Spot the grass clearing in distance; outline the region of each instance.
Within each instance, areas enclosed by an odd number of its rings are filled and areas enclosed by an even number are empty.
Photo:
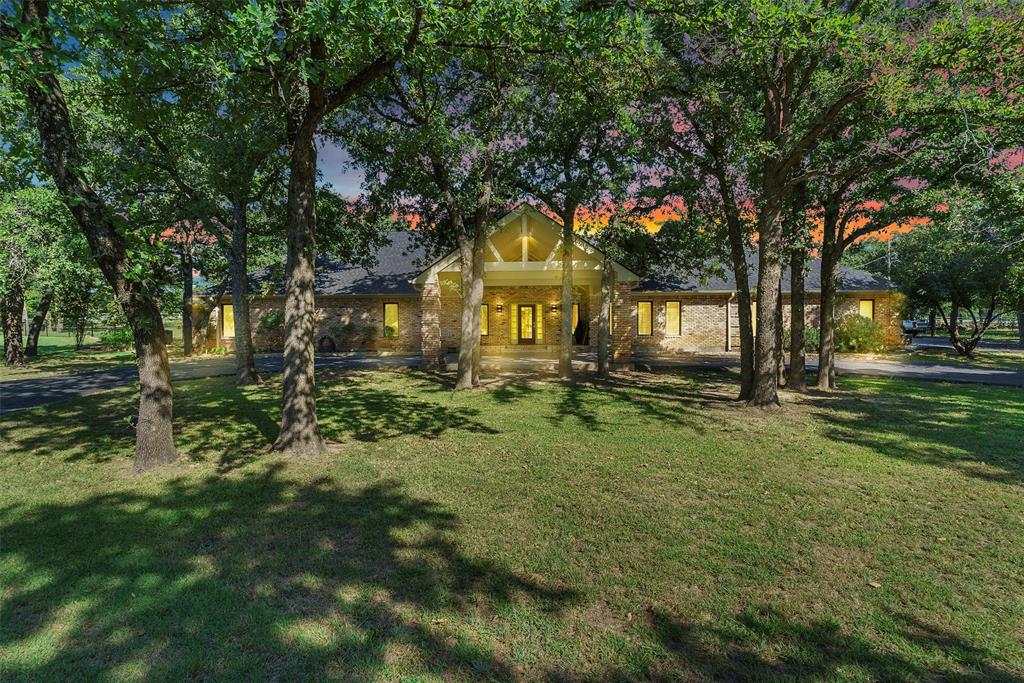
[[[320,458],[286,459],[267,452],[279,420],[279,381],[238,389],[225,377],[176,384],[175,422],[182,463],[143,477],[129,476],[135,391],[127,388],[5,416],[0,458],[4,542],[0,558],[3,604],[0,664],[5,680],[197,678],[363,678],[435,680],[779,679],[1019,679],[1024,673],[1024,458],[1020,450],[1024,392],[1016,389],[846,377],[838,394],[786,395],[783,411],[751,411],[728,400],[737,389],[729,373],[624,374],[609,383],[506,380],[479,391],[452,394],[447,377],[415,372],[322,373],[318,381],[321,428],[332,450]]]

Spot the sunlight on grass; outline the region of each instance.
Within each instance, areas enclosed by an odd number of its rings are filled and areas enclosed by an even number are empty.
[[[239,389],[226,377],[177,384],[174,416],[181,463],[144,477],[130,477],[132,437],[125,420],[136,398],[128,388],[6,416],[0,458],[3,509],[1,666],[6,680],[81,678],[228,678],[541,679],[720,678],[865,679],[1006,678],[1024,676],[1024,464],[1020,450],[1024,391],[853,378],[835,395],[786,395],[781,413],[750,411],[729,400],[736,390],[730,374],[626,374],[609,383],[494,380],[484,390],[452,394],[447,377],[415,372],[323,372],[318,379],[321,428],[330,447],[323,457],[290,460],[268,452],[280,419],[279,379]]]

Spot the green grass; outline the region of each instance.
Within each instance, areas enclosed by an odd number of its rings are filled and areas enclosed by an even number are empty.
[[[990,368],[999,368],[1024,370],[1024,351],[994,349],[978,347],[971,357],[960,356],[951,348],[927,347],[913,347],[901,349],[887,355],[890,359],[908,363],[935,364],[962,367],[966,366]]]
[[[38,350],[40,355],[33,357],[27,357],[25,366],[0,366],[0,382],[23,379],[29,379],[100,370],[133,365],[135,361],[134,351],[114,351],[88,346],[77,352],[74,347],[74,337],[59,333],[40,334]],[[99,339],[87,336],[85,340],[85,345],[94,345]]]
[[[1024,469],[1020,444],[1024,415],[1024,391],[857,378],[835,395],[788,396],[780,413],[750,411],[726,399],[736,390],[729,374],[625,375],[610,384],[512,381],[454,395],[440,378],[416,371],[321,375],[319,409],[329,455],[291,460],[266,452],[279,420],[279,383],[239,389],[222,377],[177,385],[175,422],[182,463],[142,477],[129,475],[132,438],[125,425],[137,399],[130,388],[5,416],[0,455],[2,622],[0,664],[3,680],[358,679],[406,680],[841,679],[933,680],[954,678],[1019,680],[1024,674]]]
[[[26,357],[26,365],[9,367],[0,364],[0,382],[27,379],[32,379],[133,366],[137,363],[134,350],[114,351],[96,346],[98,338],[89,336],[85,337],[83,349],[76,351],[74,347],[74,337],[63,333],[40,334],[38,350],[40,355],[33,357]],[[181,360],[180,326],[169,349],[172,360]]]

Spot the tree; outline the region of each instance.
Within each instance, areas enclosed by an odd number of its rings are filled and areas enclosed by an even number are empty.
[[[325,119],[343,107],[375,81],[388,73],[401,58],[408,57],[423,35],[432,40],[428,19],[446,21],[453,10],[438,8],[431,2],[344,2],[337,0],[307,4],[306,0],[261,0],[243,4],[228,16],[229,28],[240,47],[238,58],[248,67],[265,69],[271,79],[273,100],[284,125],[288,160],[287,245],[282,423],[274,449],[292,454],[315,453],[324,448],[316,413],[314,356],[316,224],[316,138]]]
[[[5,13],[0,24],[5,68],[25,91],[38,134],[45,164],[59,191],[87,240],[96,263],[114,292],[133,333],[140,377],[140,403],[136,430],[135,471],[143,471],[176,459],[172,430],[172,392],[164,329],[156,294],[145,277],[146,268],[141,266],[136,245],[130,242],[121,215],[111,211],[104,196],[90,180],[90,167],[82,153],[77,132],[65,95],[65,82],[60,74],[67,57],[64,51],[81,44],[78,37],[63,32],[76,28],[73,22],[54,19],[47,0],[22,0],[18,17]]]
[[[918,228],[900,237],[894,246],[899,266],[895,270],[895,279],[910,305],[921,305],[937,310],[947,328],[951,344],[958,354],[970,356],[990,325],[1000,314],[1014,309],[1021,301],[1019,265],[1005,246],[997,229],[979,220],[976,212],[969,207],[960,206],[952,209],[948,216],[932,224]],[[970,325],[965,336],[963,331],[964,311],[969,316]]]
[[[606,187],[615,161],[625,150],[622,137],[634,134],[629,105],[634,104],[639,83],[627,78],[633,71],[630,63],[642,56],[645,45],[643,26],[636,21],[620,21],[615,13],[606,11],[596,15],[597,21],[584,24],[590,35],[575,31],[573,36],[589,48],[582,51],[565,49],[542,56],[531,76],[520,136],[526,141],[512,166],[520,171],[517,183],[522,190],[540,200],[562,223],[561,248],[562,275],[559,374],[564,380],[572,377],[573,321],[573,250],[575,245],[577,211],[585,205],[592,204]]]
[[[446,43],[401,63],[394,73],[341,123],[340,131],[351,141],[350,153],[367,171],[368,189],[377,202],[416,213],[419,220],[417,233],[426,238],[455,244],[460,254],[462,307],[460,343],[456,390],[468,389],[480,384],[480,312],[483,293],[484,253],[489,230],[498,208],[506,205],[512,187],[504,172],[518,143],[513,135],[525,101],[524,56],[539,43],[542,30],[531,18],[533,3],[478,2]]]
[[[741,390],[752,406],[778,405],[778,311],[785,244],[782,216],[790,194],[801,183],[822,173],[814,168],[800,173],[800,166],[830,134],[849,125],[851,108],[879,85],[878,73],[894,68],[887,51],[918,25],[918,19],[934,9],[877,2],[834,4],[819,2],[786,5],[740,2],[724,6],[714,1],[685,6],[669,2],[655,18],[656,31],[669,59],[665,80],[666,90],[677,103],[673,111],[684,120],[677,127],[686,139],[674,148],[690,159],[702,175],[730,194],[722,205],[735,215],[727,221],[738,283],[744,282],[743,233],[735,214],[751,213],[758,244],[757,321],[751,384]],[[741,317],[741,334],[747,336],[746,323]],[[744,307],[741,283],[741,314]]]

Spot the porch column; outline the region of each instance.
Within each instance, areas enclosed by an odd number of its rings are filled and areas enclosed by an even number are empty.
[[[618,365],[632,366],[632,341],[634,330],[634,302],[631,295],[632,284],[615,281],[612,292],[612,311],[613,321],[611,339],[611,363]]]
[[[443,368],[444,364],[442,348],[440,321],[441,321],[441,294],[439,284],[435,281],[424,284],[421,294],[421,347],[422,353],[421,368],[426,369],[434,369]]]

